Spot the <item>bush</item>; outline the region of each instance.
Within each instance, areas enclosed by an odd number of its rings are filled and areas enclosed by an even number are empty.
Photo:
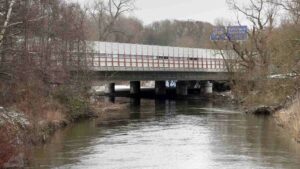
[[[78,118],[88,113],[89,111],[89,105],[88,100],[79,93],[75,91],[74,91],[70,88],[64,87],[60,87],[54,92],[53,97],[56,100],[66,108],[69,118],[74,119]]]
[[[10,130],[11,127],[9,126],[0,126],[0,168],[2,168],[6,162],[8,162],[9,159],[17,154],[17,148],[13,145],[11,141],[13,137]]]

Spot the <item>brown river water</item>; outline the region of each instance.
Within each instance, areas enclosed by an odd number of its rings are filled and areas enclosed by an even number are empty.
[[[296,144],[284,131],[277,127],[272,118],[246,115],[235,110],[233,105],[224,103],[220,104],[196,100],[178,101],[165,101],[141,100],[139,105],[130,104],[123,110],[107,114],[104,121],[99,119],[84,121],[69,127],[56,133],[48,144],[34,148],[32,156],[31,168],[84,169],[300,169],[300,144]]]

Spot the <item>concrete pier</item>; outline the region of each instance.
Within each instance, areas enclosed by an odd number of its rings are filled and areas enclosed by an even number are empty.
[[[178,81],[176,85],[176,94],[180,96],[187,96],[188,94],[188,82],[186,81]]]
[[[206,94],[212,94],[213,92],[213,83],[209,82],[211,81],[206,81],[203,86],[203,93]]]
[[[162,96],[166,95],[166,82],[164,81],[155,81],[155,94],[158,96]]]
[[[105,85],[105,89],[104,93],[107,95],[114,95],[115,91],[115,83],[109,83]]]
[[[140,81],[130,81],[130,94],[136,96],[138,96],[140,93],[140,88],[141,86]]]

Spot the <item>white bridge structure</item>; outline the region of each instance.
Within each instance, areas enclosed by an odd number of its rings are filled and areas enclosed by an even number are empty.
[[[119,43],[107,42],[89,42],[88,45],[90,48],[89,66],[98,71],[146,71],[183,72],[225,72],[227,71],[225,63],[220,51],[211,49],[187,48],[179,47],[161,46],[138,44]]]
[[[87,62],[89,70],[93,71],[94,80],[103,82],[103,81],[107,82],[106,91],[107,94],[113,94],[115,90],[115,82],[120,81],[130,81],[130,91],[132,95],[139,95],[140,89],[140,81],[155,81],[155,91],[157,95],[166,95],[166,81],[176,81],[177,94],[183,96],[188,95],[188,87],[191,81],[198,81],[203,89],[207,93],[212,93],[213,89],[213,81],[225,81],[229,80],[229,73],[227,70],[226,63],[231,62],[229,58],[224,59],[218,50],[209,49],[191,48],[163,46],[136,44],[105,42],[88,42]]]

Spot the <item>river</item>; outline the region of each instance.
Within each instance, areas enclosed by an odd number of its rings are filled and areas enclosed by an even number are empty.
[[[182,101],[166,101],[140,100],[140,106],[132,104],[122,111],[113,112],[102,119],[85,121],[74,125],[56,133],[48,144],[34,148],[32,155],[31,168],[88,169],[208,169],[300,169],[300,145],[296,143],[275,124],[272,118],[264,117],[257,117],[240,113],[229,103],[220,104],[196,100]]]

